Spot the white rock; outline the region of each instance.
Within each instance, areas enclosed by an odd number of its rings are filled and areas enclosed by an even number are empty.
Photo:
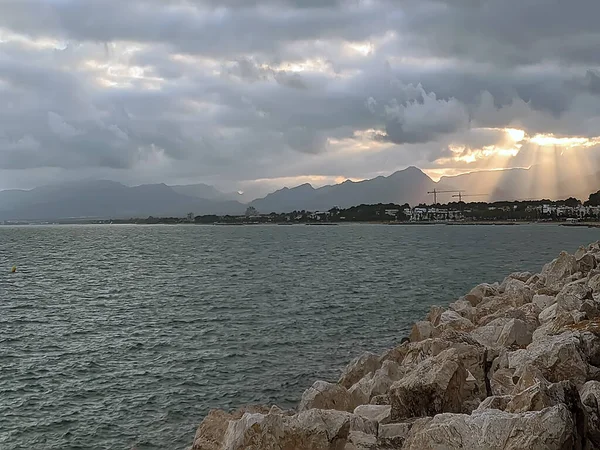
[[[504,290],[504,296],[512,299],[515,306],[521,306],[532,301],[534,293],[529,286],[527,286],[525,282],[514,278],[507,278]]]
[[[349,388],[359,380],[369,373],[378,369],[381,365],[379,357],[372,353],[366,352],[353,360],[345,369],[340,378],[338,383],[347,388]]]
[[[377,438],[374,434],[369,434],[357,431],[350,431],[347,442],[343,449],[344,450],[377,450]]]
[[[532,342],[527,348],[508,353],[508,367],[515,370],[515,376],[520,376],[527,366],[533,365],[539,369],[548,381],[555,382],[566,380],[572,380],[578,387],[585,383],[588,373],[588,365],[579,349],[580,341],[577,334],[570,332],[565,332],[559,335],[549,336],[543,340]]]
[[[520,347],[524,347],[531,343],[532,337],[532,333],[528,328],[526,323],[518,319],[511,319],[504,327],[497,341],[501,346],[507,347],[515,345]]]
[[[477,408],[478,411],[491,409],[495,409],[505,411],[506,407],[513,397],[510,395],[495,395],[486,398]]]
[[[554,303],[548,307],[543,310],[539,315],[539,320],[541,324],[548,322],[552,320],[556,317],[558,309],[558,304]]]
[[[513,320],[509,318],[498,318],[485,325],[481,326],[470,332],[470,336],[471,336],[480,343],[488,347],[494,347],[498,345],[498,341],[502,333],[505,326]]]
[[[587,280],[578,280],[565,285],[556,297],[556,302],[560,310],[566,311],[579,310],[586,298],[592,299],[592,290],[587,285]]]
[[[594,293],[596,293],[600,292],[600,274],[596,274],[589,279],[587,285],[592,289]]]
[[[455,311],[463,317],[469,319],[467,320],[473,321],[475,317],[476,313],[476,308],[468,301],[463,298],[454,302],[449,305],[449,309]]]
[[[445,308],[438,306],[432,306],[429,312],[426,317],[426,320],[430,322],[435,326],[438,326],[439,324],[442,313],[445,311]]]
[[[547,264],[546,264],[542,270],[541,275],[545,277],[547,286],[553,289],[562,289],[566,279],[578,271],[578,265],[575,257],[565,252],[561,252],[558,258]]]
[[[512,394],[515,386],[514,381],[515,377],[514,376],[515,369],[511,368],[500,368],[494,371],[490,378],[490,383],[492,394],[495,396],[503,396]]]
[[[334,384],[318,380],[312,386],[303,393],[300,403],[297,410],[300,412],[315,408],[320,409],[330,409],[342,411],[352,411],[355,406],[352,401],[351,395],[346,388],[338,384]]]
[[[366,419],[378,422],[380,424],[386,424],[390,422],[391,416],[391,405],[359,405],[354,411],[355,415],[362,417]]]
[[[498,295],[498,288],[492,285],[486,283],[482,283],[475,287],[465,296],[465,300],[469,301],[472,306],[477,306],[484,298],[488,297],[492,297]]]
[[[451,310],[446,310],[441,314],[440,318],[440,322],[438,326],[441,330],[450,329],[460,331],[470,331],[475,328],[475,327],[471,321],[463,317],[456,312]]]
[[[411,342],[416,342],[424,340],[433,337],[439,336],[440,331],[433,326],[431,322],[427,321],[419,321],[414,324],[411,330],[409,338]]]
[[[568,448],[575,448],[574,444],[577,439],[573,419],[567,407],[563,404],[539,411],[515,414],[493,409],[476,411],[472,415],[456,414],[439,414],[422,426],[414,425],[408,438],[404,443],[403,450],[449,450],[458,449],[481,450],[562,450]]]
[[[253,414],[245,414],[241,419],[230,421],[227,429],[222,447],[214,450],[278,450],[287,449],[324,450],[341,449],[347,442],[351,433],[356,432],[375,435],[377,431],[376,424],[347,412],[328,410],[312,409],[292,416]]]
[[[427,359],[422,362],[403,378],[392,385],[389,395],[392,407],[392,420],[397,421],[404,418],[430,416],[444,412],[464,412],[466,401],[471,399],[467,381],[468,373],[460,359],[458,353],[454,348],[442,352],[436,356]]]
[[[543,310],[556,303],[556,298],[557,297],[543,294],[537,294],[533,296],[533,298],[532,302],[540,308],[540,310]]]

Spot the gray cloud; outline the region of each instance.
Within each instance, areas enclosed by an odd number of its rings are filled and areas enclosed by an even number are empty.
[[[127,182],[223,181],[232,185],[258,179],[315,175],[365,178],[412,164],[435,167],[454,156],[449,146],[463,146],[467,152],[503,141],[505,134],[492,128],[515,127],[528,132],[593,137],[600,134],[600,32],[595,24],[600,5],[596,0],[550,3],[539,0],[324,0],[222,0],[90,0],[86,1],[6,0],[0,3],[0,105],[0,161],[0,188],[44,182],[53,177],[105,177]],[[523,147],[523,162],[536,150]]]

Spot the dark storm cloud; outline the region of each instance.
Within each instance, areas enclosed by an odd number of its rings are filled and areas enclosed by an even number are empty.
[[[450,144],[471,149],[500,142],[506,137],[494,128],[523,128],[528,134],[549,133],[595,137],[600,129],[600,32],[596,23],[600,10],[598,1],[551,2],[539,0],[101,0],[5,0],[0,3],[0,104],[7,106],[0,109],[0,171],[17,170],[34,175],[45,168],[97,171],[105,176],[107,169],[135,181],[143,171],[157,181],[218,175],[232,181],[317,174],[361,177],[406,165],[451,158]],[[340,154],[340,146],[367,145],[362,139],[372,140],[376,152],[352,153],[352,159]]]

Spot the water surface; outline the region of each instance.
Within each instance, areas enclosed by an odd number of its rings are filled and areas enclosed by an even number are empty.
[[[537,271],[563,249],[571,250],[600,238],[598,230],[547,225],[492,226],[413,226],[355,225],[334,227],[278,226],[217,227],[213,226],[59,226],[0,227],[0,449],[11,450],[30,448],[50,450],[85,449],[183,449],[191,443],[196,427],[210,408],[230,408],[249,403],[276,403],[284,407],[293,406],[305,388],[318,378],[336,380],[341,367],[364,350],[380,351],[402,340],[413,322],[423,317],[431,304],[447,304],[480,282],[501,280],[508,273],[519,270]],[[18,265],[17,274],[8,274],[12,265]]]

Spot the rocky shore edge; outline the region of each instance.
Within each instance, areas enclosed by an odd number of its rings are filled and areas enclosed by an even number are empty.
[[[564,252],[543,267],[541,273],[512,273],[500,283],[479,285],[446,308],[433,306],[425,319],[413,325],[409,340],[381,354],[365,353],[348,364],[337,383],[317,381],[305,391],[296,411],[284,411],[277,407],[253,406],[230,413],[212,410],[198,428],[192,450],[373,450],[396,449],[424,450],[459,449],[538,449],[543,450],[600,449],[600,241],[569,254]]]

